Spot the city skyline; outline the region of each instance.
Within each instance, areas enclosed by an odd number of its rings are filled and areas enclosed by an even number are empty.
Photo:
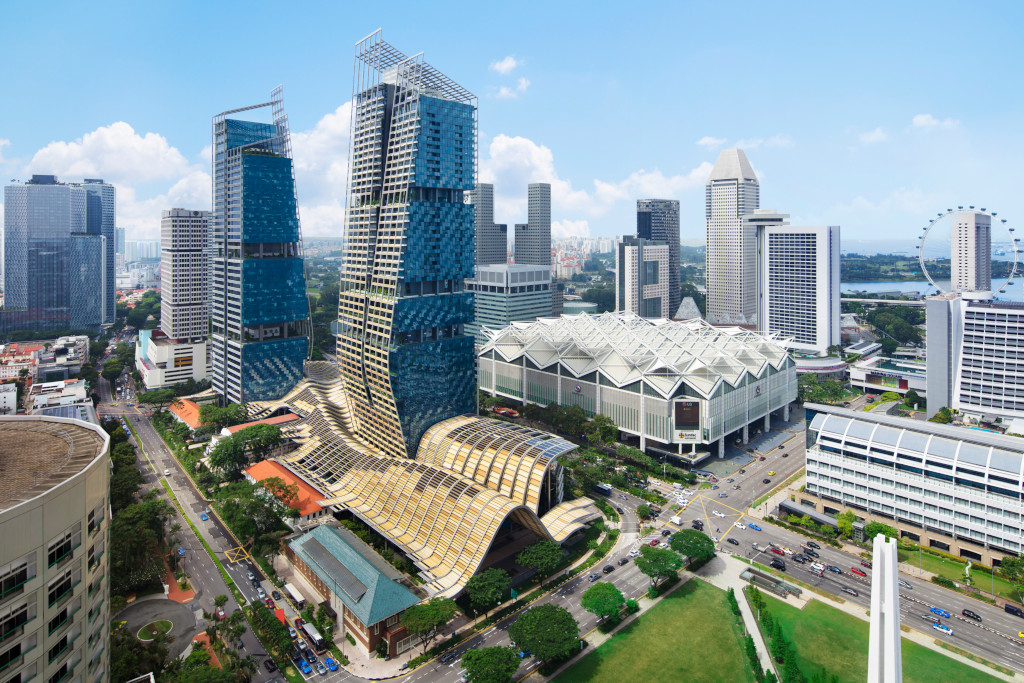
[[[496,185],[495,218],[510,225],[526,220],[526,199],[519,188],[534,181],[552,183],[552,236],[629,234],[634,200],[652,196],[679,199],[683,240],[702,236],[701,187],[720,148],[744,147],[777,206],[785,206],[799,224],[840,224],[866,239],[915,233],[939,204],[984,202],[1017,217],[1011,163],[1023,147],[1015,126],[1021,95],[1001,89],[1015,74],[1021,58],[1010,52],[1013,6],[984,7],[956,20],[967,30],[984,30],[993,48],[982,52],[954,44],[939,52],[932,43],[948,26],[952,13],[944,6],[888,8],[884,26],[870,17],[842,17],[846,30],[838,32],[827,8],[816,16],[777,16],[766,8],[749,7],[727,33],[697,32],[680,51],[673,37],[684,27],[712,20],[711,8],[666,6],[637,56],[589,53],[586,60],[569,59],[585,33],[613,43],[631,39],[640,19],[614,19],[611,11],[580,14],[570,6],[554,8],[546,25],[521,31],[529,13],[492,8],[477,18],[505,30],[449,40],[452,27],[413,7],[396,21],[357,7],[343,12],[353,40],[384,22],[397,40],[414,40],[429,30],[438,68],[463,72],[467,89],[480,93],[480,180]],[[350,107],[345,85],[323,87],[320,70],[347,74],[352,67],[347,50],[335,49],[335,9],[323,8],[281,16],[288,56],[256,56],[255,67],[226,86],[200,66],[200,55],[181,55],[166,42],[179,40],[193,14],[180,9],[160,19],[165,30],[154,39],[143,18],[122,15],[112,24],[90,16],[61,15],[45,25],[56,49],[12,74],[11,96],[26,104],[0,114],[0,170],[9,178],[27,178],[31,172],[107,178],[118,186],[118,222],[137,238],[156,237],[162,207],[209,205],[208,131],[196,123],[236,101],[251,101],[279,82],[289,88],[302,222],[306,237],[341,237]],[[93,87],[51,68],[71,52],[78,57],[117,64],[130,52],[139,62],[85,99],[78,89]],[[755,60],[759,71],[744,87],[749,97],[784,94],[772,107],[727,109],[686,106],[695,94],[710,101],[725,97],[736,85],[714,75],[720,70],[745,68]],[[27,41],[41,20],[14,6],[8,18],[27,28],[1,48],[10,61],[33,50]],[[979,99],[950,96],[955,78],[1001,101],[998,108],[984,106]],[[579,117],[568,81],[583,83],[599,104]],[[771,28],[781,47],[765,57],[754,38]],[[91,31],[117,35],[85,46],[75,37]],[[857,41],[869,29],[880,47],[864,53]],[[167,106],[163,93],[186,87],[191,93]],[[683,73],[679,92],[654,85]],[[229,46],[239,48],[247,33],[245,17]],[[231,8],[196,8],[214,19]],[[615,126],[629,127],[629,141],[608,132]],[[86,102],[81,107],[60,106],[62,96]],[[557,28],[569,22],[579,29],[567,37]],[[805,174],[802,169],[827,167],[833,174]],[[961,160],[955,167],[943,162],[951,153]],[[928,54],[929,68],[920,67],[920,54]]]

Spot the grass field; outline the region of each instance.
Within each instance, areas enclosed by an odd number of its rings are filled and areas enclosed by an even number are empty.
[[[816,600],[811,600],[803,610],[766,595],[766,602],[773,617],[781,621],[783,632],[796,647],[800,668],[806,677],[810,678],[825,670],[829,676],[836,675],[841,683],[861,683],[867,679],[867,664],[869,623]],[[956,681],[960,683],[996,683],[999,679],[903,638],[902,643],[903,678],[906,683],[928,683],[936,681]]]
[[[158,635],[168,633],[172,627],[172,622],[165,620],[159,620],[150,623],[140,629],[137,636],[140,640],[146,641],[151,640]]]
[[[556,679],[556,683],[623,683],[627,681],[662,682],[734,681],[738,682],[755,680],[740,644],[741,631],[727,605],[725,592],[696,579],[692,579],[631,624],[623,629]]]
[[[946,577],[961,584],[965,564],[953,560],[935,556],[926,553],[898,550],[899,561],[917,566],[926,571]],[[997,575],[993,578],[990,574],[972,571],[972,577],[975,581],[974,586],[979,589],[988,592],[994,590],[996,594],[1006,599],[1017,602],[1020,598],[1017,592],[1009,581]]]

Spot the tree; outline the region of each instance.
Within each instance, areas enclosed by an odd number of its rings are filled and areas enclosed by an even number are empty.
[[[245,418],[245,411],[242,405],[234,403],[224,407],[220,407],[210,404],[200,406],[200,423],[203,425],[211,425],[216,426],[219,430],[224,428],[242,423]]]
[[[890,356],[896,352],[898,348],[898,343],[894,340],[887,338],[882,338],[879,343],[881,344],[883,355]]]
[[[105,364],[101,374],[102,377],[110,382],[114,381],[120,376],[123,371],[124,367],[120,362],[112,359]]]
[[[850,509],[838,514],[836,518],[839,534],[845,538],[851,538],[853,531],[853,524],[856,520],[856,516]]]
[[[651,513],[650,507],[647,503],[642,503],[636,507],[636,512],[641,519],[649,517]]]
[[[465,670],[465,679],[473,683],[509,683],[519,667],[520,660],[515,651],[507,647],[490,647],[479,649],[472,649],[465,652],[461,660],[462,665]]]
[[[549,539],[543,539],[534,543],[523,550],[517,555],[516,560],[518,564],[535,569],[539,574],[548,575],[560,565],[564,557],[561,545]]]
[[[435,638],[440,629],[452,619],[457,611],[457,606],[452,599],[435,597],[428,601],[411,606],[402,613],[400,620],[410,634],[418,637],[425,653],[429,642]]]
[[[224,594],[219,594],[214,598],[214,603],[217,608],[222,608],[228,601],[228,597]]]
[[[492,568],[473,576],[466,584],[466,591],[474,608],[477,612],[482,610],[485,614],[499,602],[501,598],[511,586],[511,579],[503,569]]]
[[[650,577],[652,585],[656,584],[660,579],[675,573],[683,566],[683,562],[677,553],[671,550],[652,547],[648,545],[641,545],[640,550],[640,556],[635,559],[636,566],[642,573]]]
[[[586,425],[585,432],[589,441],[602,443],[608,445],[614,444],[618,436],[618,427],[610,418],[602,414],[598,414]]]
[[[267,458],[270,453],[282,443],[280,428],[275,425],[259,424],[238,431],[233,437],[238,439],[243,445],[250,458],[255,461],[261,461]]]
[[[577,622],[568,611],[561,607],[548,603],[527,610],[508,629],[509,638],[518,647],[530,651],[536,656],[543,660],[567,656],[579,649],[579,628]]]
[[[285,505],[293,508],[298,505],[298,495],[300,490],[297,484],[286,484],[280,477],[271,477],[260,482],[260,485],[278,499]]]
[[[903,397],[903,401],[906,406],[911,408],[915,406],[915,404],[919,405],[923,405],[923,401],[918,393],[914,389],[909,389]]]
[[[235,438],[237,434],[220,440],[210,453],[209,460],[211,467],[223,470],[230,477],[235,477],[244,468],[248,461],[243,442]]]
[[[1007,556],[1001,560],[998,569],[998,573],[1003,576],[1012,583],[1018,595],[1018,599],[1024,602],[1024,557]]]
[[[625,601],[623,594],[615,585],[609,582],[596,582],[583,593],[581,600],[581,607],[601,618],[606,618],[618,614]]]
[[[843,348],[840,344],[835,344],[827,347],[827,352],[828,354],[837,356],[841,358]]]
[[[864,531],[866,539],[870,541],[874,539],[876,535],[881,534],[890,538],[897,538],[898,534],[897,529],[889,525],[879,522],[870,522],[865,527]]]
[[[715,556],[714,543],[707,535],[694,529],[685,529],[671,536],[669,543],[672,550],[693,562],[697,564],[705,563]]]
[[[176,397],[174,389],[169,388],[143,392],[138,395],[138,402],[142,404],[158,406],[158,411],[166,405],[173,403]]]

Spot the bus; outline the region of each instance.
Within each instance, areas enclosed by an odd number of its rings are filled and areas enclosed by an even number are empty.
[[[595,485],[596,491],[603,494],[607,496],[611,496],[613,492],[612,486],[603,483],[599,483]]]
[[[327,644],[325,640],[317,630],[311,623],[306,622],[302,624],[302,629],[313,650],[318,654],[322,655],[327,652]]]
[[[305,601],[301,593],[297,590],[295,586],[287,582],[283,587],[284,590],[296,604],[296,609],[301,610],[305,605]]]

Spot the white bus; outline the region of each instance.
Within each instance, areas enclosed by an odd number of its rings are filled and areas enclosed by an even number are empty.
[[[302,629],[313,650],[318,654],[322,655],[327,652],[327,645],[325,640],[313,625],[307,622],[302,624]]]
[[[305,601],[302,595],[295,586],[287,582],[283,587],[286,592],[296,604],[297,609],[301,610],[305,606]]]

